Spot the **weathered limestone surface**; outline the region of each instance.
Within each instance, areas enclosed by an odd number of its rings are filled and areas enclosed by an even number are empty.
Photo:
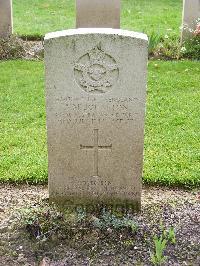
[[[12,0],[0,0],[0,37],[7,37],[12,34]]]
[[[182,40],[186,39],[192,36],[193,32],[196,29],[197,23],[198,18],[200,23],[200,0],[183,0],[183,14],[182,33]]]
[[[79,28],[92,28],[90,27],[97,28],[120,28],[120,0],[76,0],[76,10],[77,8],[76,17],[76,27]]]
[[[45,39],[46,91],[48,142],[49,174],[49,187],[50,199],[56,201],[68,201],[68,204],[89,204],[102,203],[114,205],[119,203],[125,206],[129,205],[136,209],[140,206],[141,188],[141,181],[143,158],[144,127],[146,86],[147,58],[147,36],[143,34],[120,30],[102,29],[79,29],[46,34]]]

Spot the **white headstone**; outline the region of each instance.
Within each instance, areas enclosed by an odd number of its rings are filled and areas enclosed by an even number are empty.
[[[0,37],[7,37],[12,34],[12,0],[0,0]]]
[[[200,24],[200,0],[183,0],[183,15],[182,32],[182,40],[189,38],[192,36],[193,36],[194,30],[196,29],[198,18]]]
[[[136,209],[140,208],[141,190],[141,182],[143,158],[144,127],[147,67],[147,36],[141,33],[136,33],[128,31],[107,29],[78,29],[46,34],[45,39],[46,92],[48,143],[49,173],[49,193],[51,201],[64,202],[74,205],[80,204],[84,205],[100,203],[107,205],[119,205]]]
[[[76,10],[77,8],[76,17],[76,27],[79,28],[92,28],[90,27],[97,28],[120,28],[120,0],[76,0]]]

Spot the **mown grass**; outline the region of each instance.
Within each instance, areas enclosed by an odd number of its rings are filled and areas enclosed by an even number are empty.
[[[43,63],[39,62],[17,61],[0,62],[1,75],[0,76],[0,107],[1,105],[0,119],[0,180],[11,180],[15,181],[20,180],[35,182],[39,181],[43,181],[47,179],[47,153],[46,142],[45,119],[44,81]]]
[[[200,112],[199,106],[200,94],[199,86],[200,82],[200,70],[199,63],[187,61],[177,62],[151,61],[149,65],[148,97],[147,108],[144,171],[143,179],[145,183],[155,183],[165,185],[188,186],[192,187],[200,185],[200,118],[199,120]],[[47,159],[45,113],[44,84],[44,79],[43,62],[25,61],[9,61],[0,63],[0,104],[1,108],[0,117],[0,181],[22,182],[47,182]]]
[[[27,36],[43,36],[48,32],[56,31],[75,27],[75,0],[61,0],[57,1],[53,0],[13,0],[14,20],[14,32],[20,35]],[[154,32],[163,36],[168,35],[172,35],[178,37],[179,35],[181,23],[182,5],[182,0],[122,0],[121,25],[122,29],[128,29],[136,31],[141,31],[145,32],[149,35]]]
[[[200,110],[199,106],[200,98],[200,69],[199,62],[184,61],[180,62],[164,62],[154,61],[149,64],[148,98],[147,107],[146,132],[145,147],[145,156],[144,181],[150,183],[158,183],[166,185],[176,185],[191,186],[200,185]]]

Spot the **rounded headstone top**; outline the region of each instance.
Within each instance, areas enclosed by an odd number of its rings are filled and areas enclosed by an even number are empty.
[[[44,40],[46,40],[63,37],[68,36],[80,35],[99,34],[112,35],[116,35],[124,37],[129,37],[146,41],[147,42],[148,42],[148,38],[146,34],[132,31],[118,29],[106,28],[79,28],[77,29],[73,29],[60,31],[48,33],[45,36]]]

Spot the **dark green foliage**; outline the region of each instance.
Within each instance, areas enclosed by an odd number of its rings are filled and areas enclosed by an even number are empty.
[[[182,56],[187,58],[200,60],[200,34],[196,35],[198,36],[195,36],[192,38],[184,42],[182,48],[181,47],[181,52]]]
[[[148,48],[149,55],[153,55],[153,54],[157,48],[159,43],[160,43],[161,40],[161,36],[158,34],[154,32],[152,32],[149,37],[149,41]]]

